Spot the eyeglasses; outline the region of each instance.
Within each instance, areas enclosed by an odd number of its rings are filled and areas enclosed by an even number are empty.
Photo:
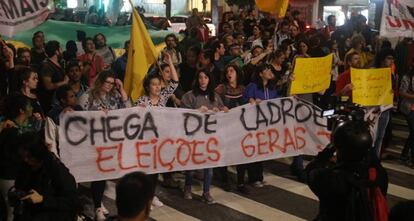
[[[115,82],[109,81],[107,81],[103,82],[111,85],[115,85]]]

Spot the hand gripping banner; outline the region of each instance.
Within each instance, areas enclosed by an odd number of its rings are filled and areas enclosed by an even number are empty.
[[[59,136],[61,159],[79,182],[115,179],[134,171],[142,171],[148,173],[158,173],[235,165],[305,154],[314,156],[330,142],[330,134],[327,130],[327,119],[321,117],[321,110],[317,107],[304,101],[291,97],[262,101],[259,105],[248,104],[232,109],[227,113],[202,113],[196,110],[172,108],[147,108],[137,107],[106,112],[100,111],[89,111],[68,113],[61,116]]]

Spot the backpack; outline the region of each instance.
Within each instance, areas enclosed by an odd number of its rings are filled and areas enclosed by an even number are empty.
[[[377,169],[374,167],[369,167],[367,173],[368,179],[362,177],[361,174],[355,173],[347,175],[347,179],[351,186],[351,191],[349,195],[347,205],[346,220],[353,221],[388,221],[388,207],[387,202],[378,185],[376,182],[377,174]]]
[[[368,194],[371,207],[371,213],[373,216],[373,220],[378,221],[388,221],[388,207],[387,202],[381,190],[378,186],[374,184],[374,186],[370,188]],[[377,171],[375,167],[371,167],[368,172],[369,180],[370,181],[374,183],[376,182],[377,175]]]

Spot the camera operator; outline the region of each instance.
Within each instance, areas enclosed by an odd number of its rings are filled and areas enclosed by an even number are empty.
[[[372,220],[373,215],[370,209],[373,206],[368,204],[368,194],[369,188],[379,187],[384,197],[386,195],[388,184],[388,178],[385,169],[381,166],[372,149],[372,139],[368,124],[362,121],[353,120],[342,123],[334,130],[333,137],[333,143],[320,152],[314,160],[307,166],[308,184],[313,193],[318,196],[320,203],[318,216],[315,220],[323,221],[328,220],[344,221],[347,220],[362,220],[367,221]],[[376,172],[376,177],[375,181],[370,181],[368,175],[373,167]]]
[[[68,169],[50,152],[44,142],[41,138],[41,134],[37,133],[24,133],[18,139],[23,142],[18,144],[19,154],[23,162],[23,164],[16,178],[14,190],[9,191],[9,202],[14,205],[14,221],[53,221],[57,220],[62,221],[71,221],[75,220],[76,214],[76,208],[77,198],[76,185],[74,177],[70,174]]]

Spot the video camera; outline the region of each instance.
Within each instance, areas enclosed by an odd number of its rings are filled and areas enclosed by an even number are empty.
[[[15,189],[15,187],[12,187],[8,192],[8,199],[9,203],[13,208],[14,206],[14,214],[17,215],[21,215],[23,214],[24,206],[24,201],[23,201],[20,199],[30,194],[31,193],[26,191]]]
[[[348,97],[344,96],[342,97],[332,96],[327,99],[329,99],[325,108],[322,112],[322,117],[328,117],[328,124],[327,129],[330,131],[334,131],[341,124],[348,121],[353,121],[364,122],[365,108],[356,104],[352,103]]]

